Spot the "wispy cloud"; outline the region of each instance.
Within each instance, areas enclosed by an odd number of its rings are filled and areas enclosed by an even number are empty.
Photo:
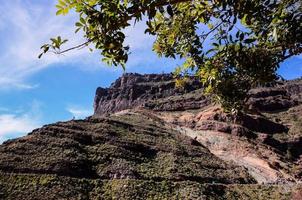
[[[20,136],[31,131],[36,128],[40,126],[37,122],[33,120],[30,116],[26,115],[20,116],[6,114],[4,115],[0,115],[0,143],[1,143],[5,140],[9,139],[12,135],[13,137],[17,136]]]
[[[25,90],[30,89],[34,89],[39,87],[39,84],[31,84],[23,82],[23,80],[22,79],[18,79],[9,77],[0,77],[0,89],[12,89],[10,88]]]
[[[0,87],[11,87],[25,89],[35,88],[23,82],[30,75],[40,70],[50,66],[56,63],[72,62],[82,59],[80,58],[89,52],[84,50],[72,52],[65,56],[58,56],[50,54],[40,60],[36,57],[40,52],[40,46],[44,43],[48,42],[49,38],[59,34],[66,38],[71,38],[70,45],[78,44],[82,42],[82,37],[74,35],[74,30],[73,25],[76,20],[76,16],[72,14],[65,17],[56,17],[55,14],[54,0],[52,4],[32,3],[28,0],[18,0],[14,1],[7,1],[1,2],[0,9],[0,36],[1,47],[0,54]]]
[[[136,22],[138,23],[131,22],[131,26],[127,27],[124,32],[126,36],[125,43],[129,45],[132,51],[139,53],[137,52],[143,50],[147,50],[149,51],[152,46],[153,42],[155,39],[155,37],[148,34],[144,34],[145,29],[147,28],[146,24],[146,20],[142,20],[144,21]]]
[[[32,130],[41,126],[40,117],[41,119],[40,112],[40,103],[36,101],[34,101],[31,106],[29,110],[27,112],[19,113],[11,112],[9,109],[3,108],[0,109],[1,113],[5,112],[4,114],[0,114],[0,143],[10,138],[17,137],[24,135]]]
[[[81,34],[74,34],[74,24],[77,20],[77,14],[71,13],[66,16],[56,16],[55,1],[13,0],[15,1],[2,1],[0,7],[0,41],[1,45],[0,54],[0,89],[7,88],[29,89],[36,88],[36,84],[32,85],[28,83],[28,77],[46,68],[60,64],[79,67],[84,70],[96,70],[104,67],[105,65],[101,63],[98,50],[91,54],[87,49],[78,50],[69,52],[63,56],[59,56],[52,54],[47,54],[40,61],[37,57],[39,54],[41,45],[48,42],[50,38],[60,35],[64,38],[68,38],[69,42],[66,47],[71,47],[78,44],[81,44],[84,40]],[[144,21],[125,30],[126,40],[126,44],[130,45],[132,53],[127,64],[127,69],[134,70],[143,65],[162,68],[161,63],[155,54],[151,52],[153,42],[155,38],[145,34],[144,33],[146,26]],[[107,69],[114,70],[112,67]]]
[[[89,108],[84,108],[80,106],[76,106],[72,105],[74,106],[68,106],[66,109],[72,116],[73,117],[76,119],[82,119],[86,117],[91,116],[93,114],[93,110]]]

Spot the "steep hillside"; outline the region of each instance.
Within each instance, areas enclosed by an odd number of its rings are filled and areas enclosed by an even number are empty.
[[[251,112],[235,118],[222,112],[220,108],[213,104],[210,97],[203,94],[202,87],[199,82],[193,79],[183,88],[175,88],[175,81],[171,75],[150,75],[126,74],[106,89],[100,88],[97,90],[95,102],[95,115],[104,115],[126,109],[143,109],[152,112],[167,123],[171,124],[182,133],[195,138],[210,150],[214,154],[224,160],[235,162],[237,165],[246,167],[251,175],[260,183],[299,182],[302,176],[301,156],[302,152],[299,147],[302,140],[301,134],[302,124],[300,123],[302,114],[301,108],[302,98],[302,79],[290,81],[282,82],[273,87],[257,88],[251,90],[249,94],[250,98],[247,102],[250,108]],[[124,102],[128,102],[126,107],[120,108],[119,105],[125,105]],[[99,90],[106,91],[100,94]],[[146,89],[135,90],[142,87]]]
[[[67,198],[73,197],[68,195],[69,191],[61,191],[53,185],[69,184],[69,180],[80,182],[93,190],[102,191],[98,196],[104,198],[114,192],[109,187],[121,187],[129,181],[129,194],[116,191],[116,195],[124,195],[129,198],[134,194],[130,187],[139,187],[136,183],[143,184],[138,190],[149,190],[150,194],[143,192],[134,195],[142,198],[153,194],[158,189],[166,193],[172,190],[169,195],[174,195],[178,192],[172,187],[179,187],[184,190],[188,189],[197,190],[203,183],[232,184],[238,183],[245,184],[255,182],[245,169],[223,161],[212,154],[201,144],[167,126],[161,121],[156,118],[136,113],[129,113],[107,118],[92,118],[85,120],[65,122],[49,125],[34,131],[27,136],[19,139],[6,142],[0,148],[0,164],[2,192],[6,198],[21,198],[22,195],[43,198],[41,191],[47,186],[53,194],[60,192]],[[28,181],[37,186],[39,191],[24,190],[24,184]],[[157,188],[156,184],[161,184],[163,188]],[[10,179],[6,180],[8,175]],[[66,180],[61,177],[66,177]]]
[[[300,183],[302,175],[302,152],[299,148],[302,140],[302,106],[301,102],[302,80],[285,82],[275,87],[253,89],[250,93],[249,105],[253,113],[240,116],[236,118],[222,112],[220,108],[212,103],[210,97],[203,95],[200,83],[193,79],[183,88],[175,88],[175,81],[170,74],[152,75],[125,74],[108,88],[97,88],[95,100],[95,115],[86,119],[55,123],[35,130],[24,137],[4,142],[0,147],[0,199],[302,199],[302,187]]]

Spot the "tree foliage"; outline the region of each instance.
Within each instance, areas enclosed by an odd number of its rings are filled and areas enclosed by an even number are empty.
[[[65,15],[71,10],[75,10],[79,15],[79,21],[75,24],[76,32],[82,30],[87,41],[83,44],[61,51],[61,45],[67,41],[60,38],[52,38],[52,43],[42,46],[43,51],[40,56],[49,51],[60,53],[90,44],[100,51],[104,62],[116,66],[120,65],[124,67],[130,52],[129,46],[124,45],[125,37],[123,32],[126,27],[131,26],[133,22],[146,21],[146,28],[145,33],[156,36],[153,47],[154,51],[160,56],[184,59],[183,65],[176,69],[177,73],[183,76],[193,73],[204,83],[206,92],[215,94],[217,100],[228,110],[232,109],[239,110],[243,108],[244,102],[247,98],[247,92],[254,86],[276,81],[278,77],[276,72],[281,62],[290,57],[302,53],[302,4],[300,0],[180,0],[58,0],[57,9],[57,15]]]

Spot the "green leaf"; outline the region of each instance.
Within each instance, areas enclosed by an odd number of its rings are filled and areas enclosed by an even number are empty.
[[[57,11],[56,14],[57,15],[62,15],[63,14],[63,10],[61,9]]]
[[[278,28],[274,27],[273,32],[273,37],[276,43],[278,40],[278,38],[277,29]]]
[[[155,17],[156,13],[156,9],[154,8],[150,8],[149,15],[149,19],[153,19]]]
[[[208,54],[215,51],[215,49],[211,49],[207,51],[206,54]]]
[[[86,23],[86,22],[84,18],[80,17],[80,21],[84,26]]]
[[[243,41],[245,35],[243,34],[245,33],[241,33],[239,38],[241,42],[242,41]]]
[[[46,46],[43,51],[45,53],[49,50],[49,46]]]
[[[59,35],[57,39],[59,45],[60,44],[61,44],[62,39],[61,38]]]
[[[246,26],[248,24],[246,22],[248,14],[245,14],[241,20],[241,23]]]
[[[245,39],[244,42],[245,43],[249,44],[255,42],[257,40],[254,38],[248,38],[250,39]]]
[[[234,17],[233,20],[232,24],[233,23],[234,26],[237,22],[237,17]]]
[[[77,22],[76,21],[75,26],[80,27],[84,26],[79,22]]]
[[[172,6],[170,5],[168,5],[167,8],[167,12],[172,18],[174,14],[173,11]]]
[[[75,34],[76,33],[82,28],[78,28],[75,30]]]

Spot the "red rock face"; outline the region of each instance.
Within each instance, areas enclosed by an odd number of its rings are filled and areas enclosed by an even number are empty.
[[[127,109],[131,109],[139,107],[144,107],[156,111],[180,111],[203,108],[211,103],[211,97],[203,95],[202,89],[202,85],[197,79],[193,79],[183,88],[175,88],[175,80],[171,74],[149,74],[143,75],[129,73],[131,74],[125,74],[114,82],[109,88],[97,88],[94,104],[95,115],[104,115],[108,113],[112,113]],[[302,80],[297,80],[284,82],[276,86],[272,87],[255,88],[250,91],[250,97],[247,102],[251,110],[256,110],[260,112],[270,112],[288,109],[299,104],[302,91]]]
[[[206,98],[202,95],[197,99],[192,97],[191,101],[183,101],[183,99],[176,99],[185,94],[200,89],[202,84],[196,80],[192,80],[182,89],[175,87],[175,80],[171,74],[150,74],[146,75],[134,74],[125,74],[114,82],[109,88],[99,88],[97,89],[94,103],[95,115],[103,115],[107,113],[112,113],[127,109],[139,107],[147,107],[153,110],[181,110],[195,108],[200,108],[200,106],[207,104]],[[164,101],[169,97],[176,97],[171,105],[171,99],[167,102]],[[162,100],[159,102],[156,100]]]

